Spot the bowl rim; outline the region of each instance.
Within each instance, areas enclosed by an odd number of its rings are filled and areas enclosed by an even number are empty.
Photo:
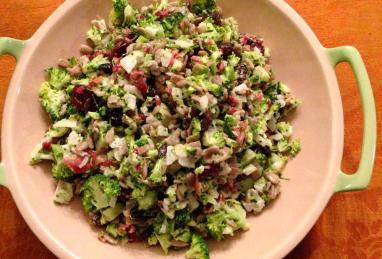
[[[308,25],[296,11],[284,1],[272,0],[268,0],[269,4],[288,17],[291,21],[305,37],[308,41],[317,59],[321,66],[324,77],[327,84],[330,99],[331,111],[333,117],[331,131],[332,139],[337,142],[332,145],[332,147],[329,164],[330,172],[326,178],[322,190],[318,195],[317,201],[310,214],[306,213],[305,217],[301,218],[301,223],[295,228],[291,234],[267,254],[262,258],[280,258],[285,256],[302,240],[315,223],[332,195],[340,167],[342,155],[344,133],[343,110],[339,89],[335,73],[326,54],[325,49],[321,44],[317,37]],[[12,116],[19,90],[18,83],[23,73],[27,68],[27,62],[34,52],[39,44],[40,40],[61,17],[68,11],[76,7],[81,1],[64,1],[41,26],[27,42],[24,50],[17,65],[7,93],[4,107],[2,129],[2,150],[5,174],[9,188],[18,208],[28,225],[47,248],[60,258],[79,258],[75,254],[66,247],[49,232],[44,223],[40,221],[33,208],[28,202],[17,174],[13,174],[16,170],[15,166],[16,160],[13,155],[11,142],[12,128]]]

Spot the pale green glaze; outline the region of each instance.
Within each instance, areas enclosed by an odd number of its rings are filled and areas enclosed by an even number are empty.
[[[332,48],[326,50],[329,58],[334,68],[338,63],[345,62],[350,64],[355,74],[358,87],[360,93],[363,110],[363,139],[361,157],[359,166],[356,172],[350,175],[340,171],[334,192],[340,192],[365,189],[369,184],[372,174],[374,162],[376,139],[376,115],[374,99],[372,89],[364,63],[358,51],[354,47],[344,46],[345,47]]]
[[[18,60],[21,54],[23,49],[24,49],[25,41],[18,40],[4,37],[5,38],[0,38],[0,55],[7,54],[14,56],[17,60]],[[5,176],[4,165],[0,163],[0,185],[7,187]]]
[[[0,38],[0,55],[7,54],[9,54],[13,56],[18,60],[21,54],[25,44],[25,41],[13,39],[12,38],[2,37],[4,38]]]

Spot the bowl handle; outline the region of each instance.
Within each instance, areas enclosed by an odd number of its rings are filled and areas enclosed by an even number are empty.
[[[19,60],[19,56],[20,57],[23,50],[26,42],[21,40],[14,39],[5,37],[0,37],[0,55],[9,54],[16,58],[16,60]],[[0,185],[7,187],[5,176],[5,172],[4,165],[2,162],[0,165]]]
[[[348,62],[351,66],[356,78],[358,89],[360,93],[363,112],[363,138],[361,156],[360,162],[357,171],[353,174],[346,174],[340,171],[335,188],[335,192],[341,192],[365,189],[368,185],[370,181],[373,169],[376,143],[376,115],[375,104],[372,89],[365,65],[358,51],[354,47],[348,46],[343,46],[341,47],[326,49],[326,52],[334,68],[341,62]]]

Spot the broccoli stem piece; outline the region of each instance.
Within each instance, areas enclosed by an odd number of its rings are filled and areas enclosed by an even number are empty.
[[[205,239],[201,236],[197,234],[193,234],[190,248],[189,249],[186,253],[186,258],[189,259],[209,259],[209,252],[208,245]]]

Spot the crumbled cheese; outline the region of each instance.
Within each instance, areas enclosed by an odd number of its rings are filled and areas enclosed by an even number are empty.
[[[175,44],[180,48],[185,49],[191,48],[194,44],[195,43],[191,40],[187,39],[178,39],[180,40],[175,40]]]
[[[131,73],[132,71],[135,67],[137,63],[137,57],[133,55],[129,55],[121,59],[120,63],[121,65],[127,73]]]
[[[83,141],[83,137],[75,131],[70,131],[72,132],[68,135],[67,140],[67,144],[69,144],[71,146],[76,146]]]
[[[170,50],[166,49],[163,49],[161,52],[160,60],[162,64],[164,67],[168,67],[170,64],[173,57],[173,55]]]

